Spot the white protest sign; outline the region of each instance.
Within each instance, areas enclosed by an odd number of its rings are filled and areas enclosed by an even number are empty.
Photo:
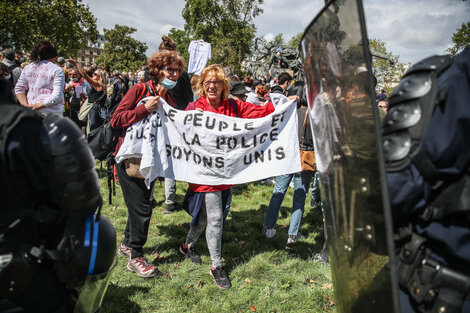
[[[75,94],[77,98],[80,98],[82,94],[83,92],[84,94],[84,87],[82,86],[75,86]]]
[[[125,140],[116,157],[118,163],[129,157],[142,157],[140,173],[145,177],[147,185],[159,176],[173,178],[177,180],[206,185],[238,184],[301,171],[297,127],[297,115],[296,106],[293,101],[280,102],[273,113],[261,118],[251,119],[236,118],[210,112],[190,111],[183,111],[172,108],[162,99],[157,111],[128,129]]]

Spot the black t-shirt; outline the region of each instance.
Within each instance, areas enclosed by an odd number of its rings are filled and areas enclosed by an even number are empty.
[[[188,74],[189,73],[185,72],[178,78],[176,86],[168,91],[168,92],[174,100],[176,104],[176,108],[181,110],[185,110],[189,102],[193,102],[193,93],[191,88],[190,79]]]

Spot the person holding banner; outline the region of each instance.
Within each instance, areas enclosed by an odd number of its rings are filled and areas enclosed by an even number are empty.
[[[193,217],[197,217],[196,222],[192,222],[186,239],[178,249],[196,264],[201,264],[201,259],[194,250],[194,245],[204,230],[206,230],[206,239],[212,263],[210,273],[213,277],[216,284],[220,289],[227,289],[231,287],[231,282],[223,268],[221,252],[221,243],[223,224],[223,209],[229,193],[226,192],[232,185],[212,185],[209,176],[206,185],[189,183],[189,188],[184,201],[184,207]],[[241,100],[228,99],[230,86],[222,65],[214,64],[204,68],[197,84],[197,93],[198,97],[194,109],[202,111],[207,111],[234,117],[245,118],[257,118],[265,116],[274,111],[274,105],[271,101],[264,106],[255,105]]]
[[[299,231],[304,209],[306,197],[312,177],[316,169],[314,165],[313,168],[296,173],[277,176],[272,197],[269,204],[264,223],[263,231],[268,239],[272,238],[276,233],[275,226],[277,221],[280,208],[286,192],[292,179],[294,183],[294,192],[292,208],[287,244],[295,243],[298,239],[302,237]],[[297,111],[298,117],[298,132],[300,149],[306,151],[314,151],[313,138],[309,119],[308,117],[307,102],[304,90],[304,83],[299,81],[295,83],[287,89],[287,93],[300,95],[299,107]]]
[[[116,166],[125,202],[128,209],[128,218],[123,240],[118,251],[120,255],[128,257],[127,269],[141,277],[146,278],[154,277],[158,273],[158,269],[147,260],[143,253],[143,247],[147,240],[148,230],[153,208],[150,201],[153,182],[148,189],[140,175],[133,172],[129,169],[134,168],[132,162],[140,163],[140,159],[135,159],[128,162],[120,162]],[[176,106],[175,102],[168,92],[169,89],[173,88],[184,67],[184,60],[174,51],[163,50],[155,53],[148,61],[147,68],[151,81],[134,85],[126,94],[118,106],[111,119],[111,126],[116,129],[124,129],[144,119],[157,109],[160,98],[164,99],[167,103],[174,107]],[[123,131],[116,147],[115,154],[117,154],[124,140],[126,131]],[[155,95],[141,105],[137,106],[141,99],[150,95]]]

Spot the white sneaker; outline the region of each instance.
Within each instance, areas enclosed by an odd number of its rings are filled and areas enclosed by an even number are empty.
[[[297,242],[298,239],[305,239],[305,236],[304,236],[299,233],[296,235],[288,235],[288,237],[287,244],[291,244]]]
[[[274,237],[276,233],[276,230],[273,228],[264,228],[263,230],[266,236],[266,238],[270,239]]]

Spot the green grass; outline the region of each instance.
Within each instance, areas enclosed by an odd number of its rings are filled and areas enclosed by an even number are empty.
[[[313,255],[320,251],[323,243],[322,218],[320,210],[311,210],[307,202],[300,232],[307,237],[286,248],[287,235],[293,191],[290,187],[282,206],[278,222],[276,236],[268,241],[261,232],[264,218],[273,188],[254,183],[235,186],[231,209],[224,234],[233,240],[224,244],[222,250],[224,266],[232,282],[232,289],[221,291],[214,283],[209,273],[211,262],[203,234],[195,247],[202,258],[202,265],[196,265],[185,259],[178,251],[179,246],[186,236],[191,218],[186,212],[180,211],[170,215],[164,214],[164,185],[157,181],[155,191],[156,207],[153,213],[147,242],[143,251],[151,262],[156,265],[163,274],[154,279],[142,279],[126,270],[126,260],[120,256],[103,303],[102,312],[253,312],[334,312],[330,270],[328,265],[312,261]],[[116,185],[116,195],[111,206],[107,203],[108,195],[106,171],[98,165],[97,169],[101,178],[101,191],[105,203],[102,213],[112,221],[116,229],[118,244],[122,239],[127,216],[127,209],[124,203],[120,186]],[[176,199],[181,205],[187,187],[186,183],[178,182]]]

